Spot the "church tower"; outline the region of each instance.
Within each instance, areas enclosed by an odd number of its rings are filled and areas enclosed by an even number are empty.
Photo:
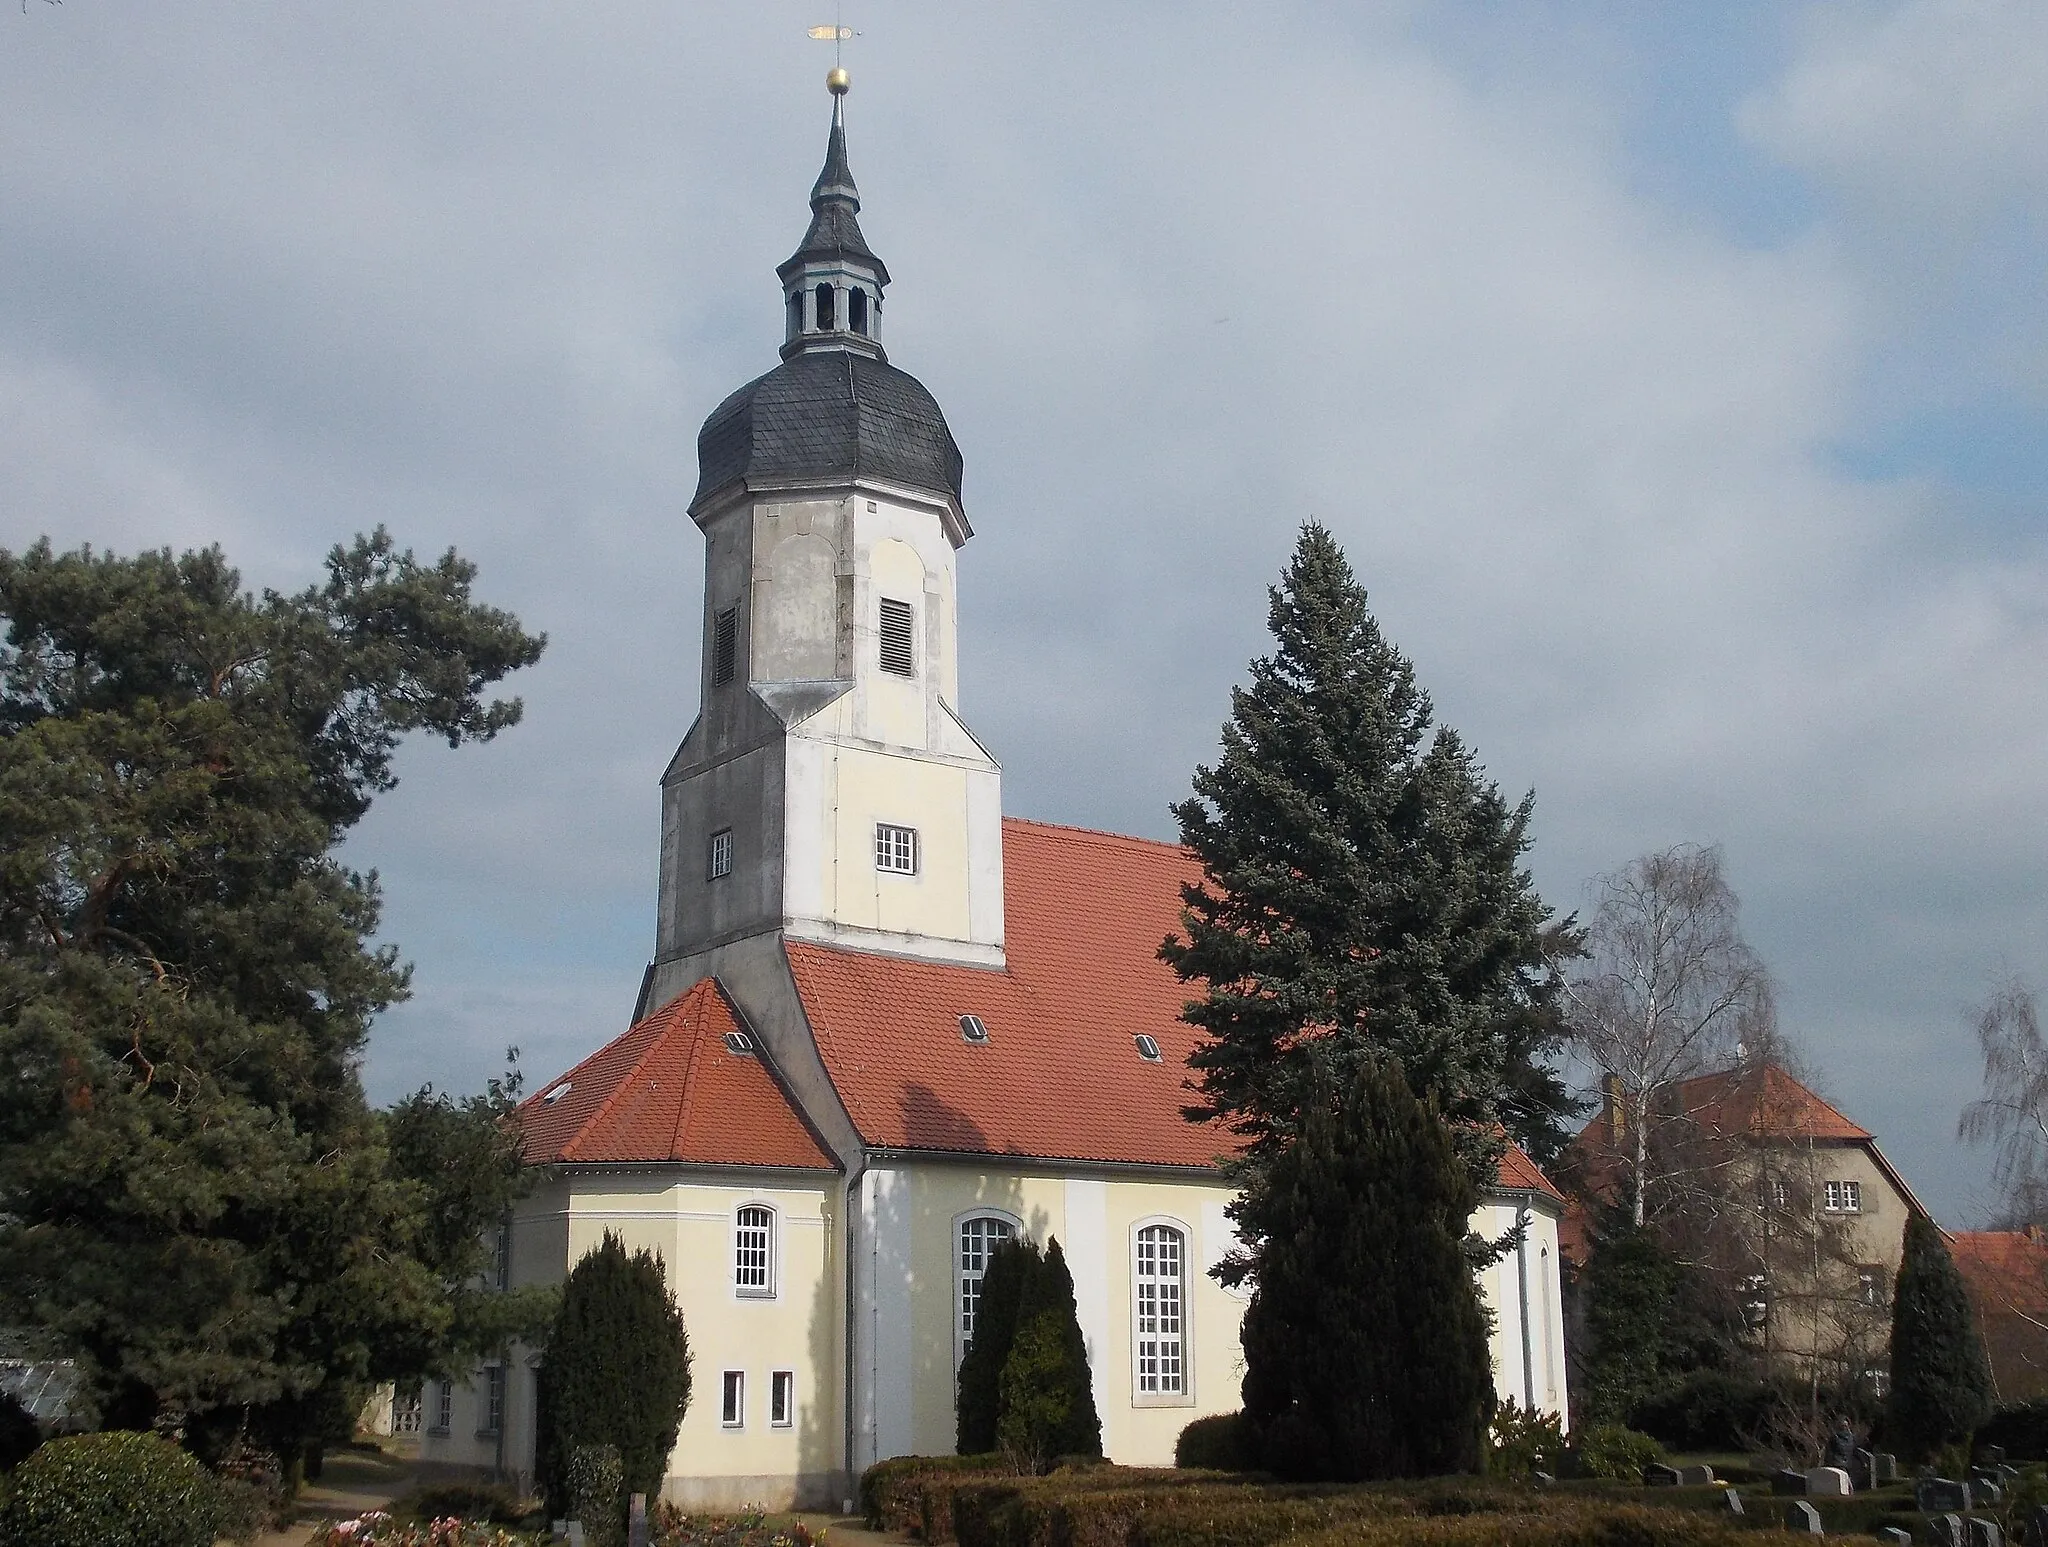
[[[833,72],[833,114],[825,163],[810,195],[811,220],[798,250],[779,267],[785,332],[780,365],[722,401],[699,433],[700,480],[689,511],[706,539],[701,711],[665,774],[657,955],[645,1000],[656,1005],[698,977],[708,952],[774,935],[995,968],[1003,964],[1000,769],[958,716],[956,552],[973,534],[961,502],[962,459],[935,399],[917,380],[890,364],[882,342],[887,267],[865,242],[845,143],[845,73]]]

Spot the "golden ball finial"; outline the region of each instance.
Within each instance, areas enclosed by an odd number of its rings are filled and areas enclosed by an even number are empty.
[[[835,96],[844,96],[850,90],[850,77],[847,71],[842,67],[835,66],[827,75],[827,84],[829,92]]]

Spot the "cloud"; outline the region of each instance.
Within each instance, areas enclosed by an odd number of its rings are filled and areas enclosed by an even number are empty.
[[[1969,433],[2025,393],[2019,368],[1972,351],[1991,309],[2040,310],[2008,269],[2042,131],[1963,197],[1954,170],[2002,134],[2032,47],[2012,6],[1938,49],[1939,7],[1863,8],[1798,32],[1789,58],[1700,98],[1811,190],[1784,240],[1726,230],[1668,185],[1648,199],[1604,70],[1558,79],[1511,47],[1478,68],[1432,33],[1431,7],[1035,7],[1012,16],[906,2],[859,22],[850,130],[868,237],[891,265],[890,352],[936,391],[964,448],[974,540],[962,556],[963,713],[1004,761],[1010,811],[1162,836],[1262,634],[1265,591],[1306,515],[1332,524],[1438,703],[1510,790],[1537,789],[1537,879],[1565,907],[1588,875],[1679,839],[1721,840],[1795,1031],[1938,1208],[1966,1209],[1983,1167],[1948,1144],[1948,1118],[1974,1086],[1961,1012],[1997,967],[2040,965],[2044,627],[2039,532],[1970,488]],[[0,542],[224,543],[253,583],[301,584],[331,542],[380,520],[423,550],[454,543],[483,566],[479,592],[552,634],[520,727],[486,749],[413,748],[349,852],[385,877],[388,931],[418,963],[418,997],[379,1028],[367,1074],[381,1097],[421,1080],[474,1089],[513,1041],[543,1078],[623,1027],[651,941],[659,772],[695,711],[701,539],[687,520],[696,425],[726,391],[773,364],[780,314],[772,267],[796,242],[824,137],[823,57],[777,7],[470,3],[326,15],[243,2],[180,17],[132,2],[0,16],[0,251],[0,450],[12,492]],[[2005,243],[1983,306],[1910,304],[1958,208]],[[1949,93],[1974,105],[1920,161],[1884,148]],[[1911,455],[1913,416],[1938,400],[1967,432],[1946,462]],[[1912,390],[1879,390],[1897,360],[1915,362]]]

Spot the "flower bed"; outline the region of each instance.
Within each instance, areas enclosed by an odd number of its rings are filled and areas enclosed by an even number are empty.
[[[331,1524],[315,1535],[308,1547],[537,1547],[546,1540],[543,1536],[510,1530],[506,1527],[449,1517],[428,1521],[402,1521],[383,1511],[372,1511],[360,1516]]]

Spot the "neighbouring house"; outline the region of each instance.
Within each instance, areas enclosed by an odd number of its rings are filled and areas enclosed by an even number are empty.
[[[1950,1248],[1976,1311],[2000,1404],[2048,1397],[2048,1235],[2039,1226],[2031,1225],[2019,1230],[1950,1233]]]
[[[1880,1397],[1888,1384],[1889,1303],[1909,1215],[1926,1212],[1870,1133],[1774,1061],[1759,1059],[1673,1084],[1656,1104],[1651,1134],[1626,1132],[1611,1087],[1600,1109],[1568,1147],[1561,1169],[1573,1198],[1561,1237],[1569,1262],[1583,1265],[1594,1248],[1595,1207],[1622,1205],[1624,1156],[1649,1154],[1647,1208],[1655,1227],[1702,1283],[1709,1304],[1718,1301],[1764,1363],[1813,1367],[1830,1383],[1859,1384]]]
[[[683,1505],[839,1504],[875,1459],[954,1449],[954,1385],[990,1248],[1017,1232],[1061,1241],[1072,1272],[1108,1454],[1125,1463],[1167,1463],[1187,1422],[1240,1405],[1242,1297],[1207,1272],[1237,1245],[1216,1163],[1229,1138],[1182,1118],[1194,1031],[1178,1018],[1189,992],[1156,956],[1198,867],[1175,845],[1004,818],[998,766],[959,715],[956,554],[973,533],[961,502],[962,460],[935,400],[885,357],[881,340],[886,269],[862,237],[838,105],[806,237],[783,266],[784,362],[719,405],[699,435],[700,482],[689,511],[707,539],[699,714],[664,776],[657,946],[631,1027],[522,1104],[526,1157],[541,1175],[501,1239],[500,1283],[554,1283],[609,1230],[661,1254],[691,1335],[695,1386],[664,1490]],[[1567,1413],[1556,1236],[1563,1200],[1527,1157],[1513,1150],[1472,1224],[1491,1238],[1523,1223],[1520,1247],[1486,1270],[1497,1390],[1530,1408]],[[429,1387],[422,1408],[424,1457],[527,1475],[533,1452],[533,1361],[517,1349],[467,1382]]]

